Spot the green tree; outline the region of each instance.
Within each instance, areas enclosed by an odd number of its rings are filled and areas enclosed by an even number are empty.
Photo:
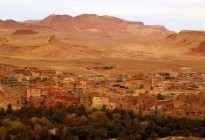
[[[75,113],[71,113],[73,114],[69,114],[65,117],[64,122],[67,124],[71,125],[75,125],[77,122],[79,118]]]
[[[118,113],[113,113],[112,116],[113,120],[117,121],[121,119],[121,115]]]
[[[96,111],[94,112],[90,115],[89,116],[90,119],[94,121],[108,121],[109,118],[107,117],[105,112],[100,111]]]
[[[25,140],[29,140],[27,139],[31,140],[34,139],[34,134],[31,128],[32,127],[27,126],[20,122],[17,122],[8,120],[4,120],[3,122],[3,126],[1,128],[1,132],[0,130],[1,135],[0,136],[1,140],[9,140],[13,139],[20,140],[18,139]]]
[[[158,138],[158,134],[156,132],[152,132],[150,135],[150,136],[149,140],[157,140]]]
[[[86,110],[84,105],[82,103],[76,110],[76,114],[79,116],[86,115]]]
[[[4,116],[5,116],[6,112],[4,108],[0,107],[0,118]]]
[[[80,125],[85,124],[88,122],[88,118],[84,115],[83,115],[79,118],[78,122],[79,120],[79,124],[82,124]]]
[[[7,114],[9,115],[13,113],[13,109],[11,104],[10,102],[7,106],[6,113]]]
[[[48,127],[44,126],[42,126],[42,125],[37,123],[36,125],[35,123],[34,130],[36,137],[36,139],[44,139],[48,138],[50,134],[49,135]]]

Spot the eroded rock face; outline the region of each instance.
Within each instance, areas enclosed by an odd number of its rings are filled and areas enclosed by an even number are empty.
[[[100,16],[93,14],[85,14],[74,17],[67,15],[51,15],[41,20],[32,20],[23,22],[19,22],[12,20],[0,20],[0,28],[5,29],[15,29],[20,30],[22,31],[18,31],[14,34],[22,35],[20,34],[35,34],[30,31],[27,30],[33,30],[38,32],[51,33],[55,32],[70,33],[83,33],[82,36],[85,35],[92,33],[98,35],[105,34],[109,34],[119,36],[130,36],[140,41],[150,41],[162,39],[174,33],[174,32],[167,30],[164,26],[158,25],[146,25],[145,26],[143,22],[134,21],[130,21],[110,16]]]
[[[204,41],[201,43],[200,44],[198,47],[194,48],[192,48],[192,51],[198,53],[205,55],[205,41]]]
[[[174,33],[174,32],[167,30],[164,26],[156,25],[146,25],[142,22],[131,21],[125,20],[119,18],[108,16],[100,16],[92,14],[85,14],[74,17],[73,17],[66,15],[51,15],[45,18],[37,23],[35,23],[35,25],[47,27],[55,31],[68,32],[88,32],[86,31],[98,33],[106,32],[118,34],[128,34],[136,36],[136,37],[151,40],[156,40],[164,38]]]

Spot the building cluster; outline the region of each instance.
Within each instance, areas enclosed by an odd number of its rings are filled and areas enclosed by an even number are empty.
[[[81,104],[88,108],[92,108],[93,107],[99,109],[103,107],[103,106],[109,109],[119,108],[133,111],[136,113],[140,113],[156,115],[161,115],[166,114],[181,117],[205,117],[205,73],[197,73],[186,67],[181,68],[177,71],[171,72],[145,73],[134,75],[128,75],[124,74],[120,75],[108,75],[96,74],[74,75],[74,74],[59,70],[39,69],[35,67],[25,67],[21,68],[0,64],[0,77],[1,85],[0,92],[1,106],[4,107],[10,101],[17,109],[22,106],[31,103],[35,106],[39,106],[44,105],[48,107],[51,107],[58,103],[61,103],[67,106],[72,105],[77,106]],[[9,101],[2,105],[4,99]]]

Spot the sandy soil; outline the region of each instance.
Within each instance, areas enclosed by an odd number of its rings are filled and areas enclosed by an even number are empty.
[[[5,64],[9,64],[17,66],[33,66],[41,68],[46,68],[50,69],[63,70],[70,72],[72,72],[78,74],[82,74],[93,73],[93,71],[89,71],[85,68],[91,68],[97,64],[105,65],[106,66],[114,65],[118,68],[111,70],[106,70],[96,71],[97,73],[108,74],[120,74],[124,73],[129,74],[135,74],[143,72],[156,72],[175,71],[184,66],[192,68],[194,71],[199,72],[204,72],[205,66],[205,61],[195,60],[164,60],[166,61],[160,60],[139,60],[120,58],[101,58],[95,59],[91,58],[83,59],[59,60],[60,61],[46,60],[40,60],[26,59],[16,58],[0,57],[0,62]]]

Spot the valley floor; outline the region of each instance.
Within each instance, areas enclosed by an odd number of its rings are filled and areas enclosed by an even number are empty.
[[[114,65],[118,68],[114,70],[104,71],[97,71],[103,74],[114,74],[112,73],[119,74],[125,72],[128,74],[135,74],[143,72],[156,72],[169,71],[173,71],[177,70],[181,67],[189,67],[193,69],[194,71],[199,72],[204,72],[205,66],[205,61],[203,60],[141,60],[122,58],[84,58],[80,59],[58,60],[40,60],[16,58],[6,57],[1,57],[0,55],[0,63],[4,64],[8,64],[22,67],[27,66],[34,66],[40,68],[45,68],[57,70],[62,70],[70,72],[74,72],[76,74],[83,74],[92,73],[95,71],[90,71],[85,68],[90,68],[96,65]]]

